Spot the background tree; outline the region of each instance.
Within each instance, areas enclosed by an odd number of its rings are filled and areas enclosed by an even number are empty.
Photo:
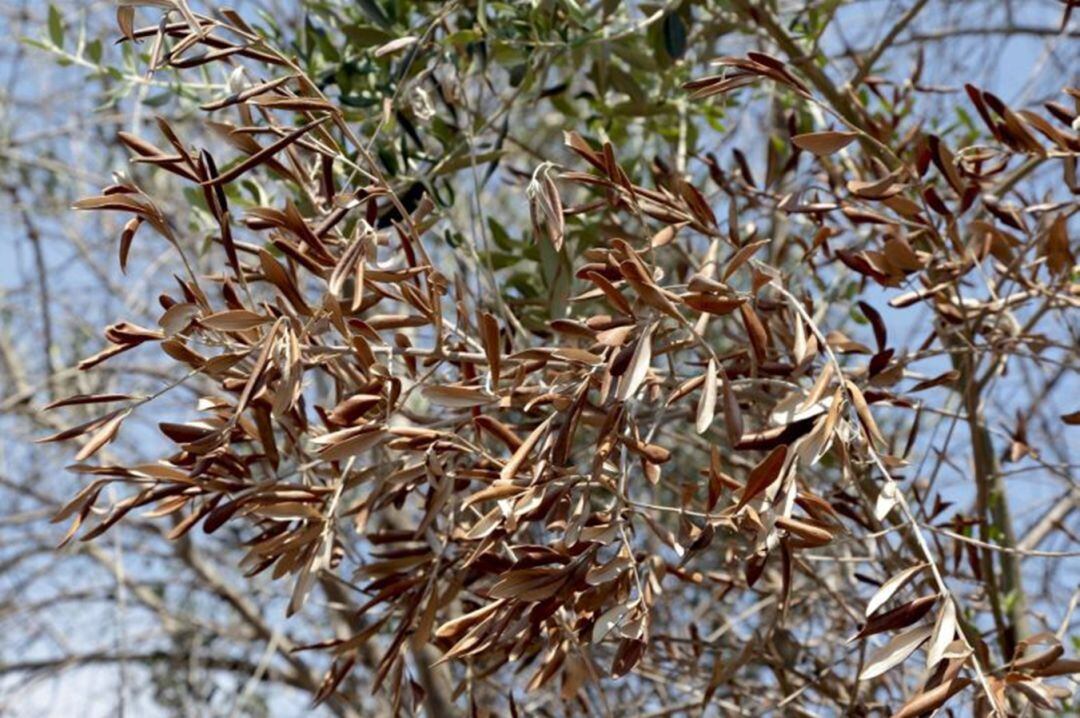
[[[103,109],[60,126],[87,146],[82,163],[45,137],[9,141],[10,207],[30,250],[25,289],[15,285],[4,358],[7,420],[19,436],[78,440],[78,481],[39,473],[50,453],[12,444],[10,521],[4,527],[12,612],[31,650],[2,666],[8,674],[44,674],[69,665],[116,664],[120,709],[139,699],[175,712],[284,712],[308,690],[332,713],[651,713],[916,715],[943,705],[984,714],[1066,710],[1072,693],[1069,625],[1077,598],[1070,424],[1076,423],[1076,154],[1075,28],[1069,3],[823,3],[573,3],[308,2],[304,7],[193,8],[184,2],[121,4],[118,48],[90,40],[101,17],[48,10],[43,38],[27,43],[94,81]],[[1007,57],[1015,43],[1043,48],[1018,94],[1004,101],[981,52]],[[62,605],[105,607],[89,619],[113,635],[68,646],[50,613]],[[119,145],[135,159],[114,182],[72,185],[67,166],[120,168]],[[44,512],[74,522],[60,567],[44,552],[63,536],[34,520]],[[80,210],[108,210],[82,235],[59,210],[78,195]],[[104,300],[105,343],[88,330],[88,296]],[[69,580],[89,564],[103,583]]]

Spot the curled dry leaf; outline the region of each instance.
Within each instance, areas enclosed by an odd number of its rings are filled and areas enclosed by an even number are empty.
[[[834,153],[846,147],[858,137],[858,133],[847,131],[825,131],[821,132],[808,133],[792,136],[792,142],[799,148],[820,156]]]
[[[886,631],[894,631],[909,626],[924,617],[930,611],[938,596],[924,596],[908,602],[888,612],[873,615],[854,638],[862,638]],[[952,641],[951,633],[946,644]]]
[[[774,449],[758,464],[751,470],[736,509],[740,509],[780,478],[782,471],[786,464],[788,447],[783,444]]]
[[[963,690],[972,683],[971,679],[964,677],[958,677],[944,683],[917,695],[902,706],[899,710],[892,714],[892,718],[912,718],[932,712],[944,705],[951,697]]]
[[[514,478],[534,448],[547,433],[556,415],[551,415],[535,428],[516,450],[511,458],[503,467],[500,473],[500,479],[507,482]]]
[[[868,617],[872,615],[894,595],[901,588],[918,573],[927,568],[927,564],[923,563],[910,567],[892,576],[884,582],[867,603],[865,614]]]
[[[706,369],[704,384],[700,396],[696,416],[695,426],[697,433],[701,434],[707,431],[713,420],[717,398],[717,368],[714,360],[710,359]]]
[[[422,389],[423,395],[434,404],[454,408],[465,408],[482,406],[494,402],[497,398],[478,388],[459,386],[427,386]]]
[[[624,401],[634,396],[647,376],[652,360],[652,335],[656,324],[652,324],[647,327],[638,340],[626,371],[621,378],[617,395],[620,401]]]
[[[948,647],[952,642],[957,629],[956,611],[955,605],[950,597],[946,597],[939,611],[927,652],[927,668],[933,668],[942,660]]]
[[[270,322],[269,318],[252,311],[240,309],[219,312],[205,316],[199,318],[199,323],[206,328],[223,331],[246,331]]]
[[[916,626],[899,633],[883,646],[877,649],[867,657],[863,671],[860,673],[859,680],[868,680],[879,676],[901,663],[915,651],[924,642],[930,637],[933,629],[928,626]]]
[[[130,410],[125,410],[118,413],[106,422],[92,434],[87,442],[75,456],[75,461],[83,461],[92,456],[109,443],[115,439],[123,421],[130,415]]]

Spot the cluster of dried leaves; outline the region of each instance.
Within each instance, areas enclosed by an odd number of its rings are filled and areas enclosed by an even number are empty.
[[[220,273],[199,276],[185,256],[190,245],[155,200],[128,178],[76,206],[131,214],[118,246],[121,270],[131,245],[150,230],[172,244],[183,266],[155,328],[120,322],[106,329],[108,348],[81,363],[84,370],[143,344],[157,344],[179,367],[178,381],[213,387],[194,408],[199,418],[159,426],[175,449],[157,463],[128,466],[87,464],[149,397],[81,394],[53,405],[117,403],[122,407],[45,440],[83,439],[75,468],[91,481],[56,517],[94,539],[135,509],[178,518],[172,535],[236,524],[248,531],[247,573],[269,572],[293,584],[289,613],[301,610],[317,577],[355,567],[357,632],[319,645],[335,659],[318,698],[331,694],[374,640],[381,641],[367,681],[413,710],[424,693],[405,658],[412,651],[452,665],[457,694],[505,669],[532,666],[523,691],[554,684],[565,702],[584,701],[583,687],[633,673],[639,681],[672,666],[700,685],[702,705],[719,695],[739,697],[731,683],[745,666],[783,660],[788,612],[812,611],[794,587],[818,570],[807,561],[867,534],[903,536],[883,561],[891,573],[867,603],[855,641],[887,633],[887,643],[849,659],[863,682],[897,680],[911,691],[893,716],[921,716],[964,692],[980,714],[1003,714],[1025,703],[1055,711],[1060,691],[1044,679],[1080,670],[1051,633],[1022,637],[999,603],[993,610],[1004,653],[995,662],[977,621],[946,581],[949,561],[985,579],[985,558],[957,521],[950,541],[933,537],[899,481],[917,434],[917,420],[905,443],[887,437],[874,415],[882,407],[917,408],[914,391],[976,382],[967,348],[979,339],[996,352],[1019,346],[1037,354],[1040,340],[1014,319],[1028,303],[1071,309],[1080,299],[1069,227],[1077,202],[1019,208],[1001,199],[1034,162],[1056,161],[1064,184],[1076,196],[1078,90],[1043,114],[1009,108],[993,95],[968,86],[969,98],[996,142],[957,150],[915,126],[895,141],[887,120],[821,99],[786,63],[763,53],[720,59],[721,73],[685,85],[693,101],[771,82],[814,106],[843,129],[790,133],[792,168],[807,154],[825,182],[811,193],[779,196],[755,181],[746,162],[731,176],[709,157],[712,180],[730,199],[722,222],[704,191],[658,160],[649,187],[633,182],[613,147],[566,134],[578,168],[560,173],[544,164],[527,187],[536,240],[567,254],[578,216],[598,218],[609,228],[607,242],[570,256],[577,293],[542,333],[523,332],[506,303],[469,291],[469,277],[451,274],[433,228],[440,216],[428,199],[406,207],[336,108],[292,61],[266,44],[235,12],[204,18],[177,1],[178,20],[136,29],[133,2],[120,7],[120,29],[128,42],[150,41],[152,70],[230,63],[272,73],[266,81],[237,69],[233,94],[208,100],[206,125],[236,153],[229,160],[190,148],[163,118],[158,141],[121,134],[135,161],[197,185],[214,220]],[[955,369],[912,385],[904,368],[919,355],[897,354],[879,311],[859,303],[877,341],[873,348],[821,326],[823,297],[795,295],[783,270],[757,256],[771,242],[738,220],[741,205],[774,205],[809,228],[798,272],[850,271],[883,288],[917,287],[890,300],[891,306],[930,305],[940,322],[926,343],[956,354]],[[768,626],[730,653],[724,614],[749,596],[776,608]],[[276,188],[276,204],[233,211],[225,187],[252,178]],[[814,680],[843,700],[855,700],[841,670],[825,665]],[[850,250],[829,245],[849,227],[870,230],[871,241]],[[925,669],[915,684],[893,671],[921,647]],[[132,489],[106,511],[97,509],[104,488],[118,482]],[[968,282],[987,283],[995,299],[981,302],[964,296]],[[382,49],[395,54],[423,41],[410,39]]]

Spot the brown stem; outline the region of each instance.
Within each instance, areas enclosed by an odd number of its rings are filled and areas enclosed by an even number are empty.
[[[972,458],[975,474],[977,494],[977,508],[981,541],[1013,549],[1017,542],[1009,508],[1004,481],[999,470],[991,439],[981,410],[978,384],[975,380],[974,358],[969,356],[962,360],[965,412],[972,444]],[[1026,633],[1025,602],[1017,555],[1011,551],[999,552],[1000,570],[1000,584],[995,577],[994,552],[984,548],[981,553],[981,560],[999,632],[999,641],[1005,661],[1010,659],[1018,642]]]

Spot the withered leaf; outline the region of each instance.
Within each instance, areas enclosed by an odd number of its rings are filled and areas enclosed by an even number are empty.
[[[511,598],[528,601],[539,601],[554,595],[565,582],[567,575],[562,569],[552,568],[534,568],[512,571],[502,576],[492,587],[488,594],[495,598]]]
[[[144,220],[140,217],[134,217],[126,222],[121,235],[119,249],[119,264],[122,272],[126,271],[130,249],[135,235],[139,227]]]
[[[492,386],[498,386],[501,370],[501,361],[500,334],[498,324],[494,316],[486,312],[481,315],[480,321],[481,335],[484,349],[488,362]]]
[[[700,396],[696,414],[695,427],[698,434],[705,433],[711,424],[714,416],[717,399],[717,367],[714,359],[710,359],[707,367],[703,386]]]
[[[621,378],[617,394],[619,400],[624,401],[635,395],[646,377],[651,364],[652,356],[651,338],[656,325],[655,323],[647,326],[638,339],[628,368]]]
[[[125,394],[77,394],[58,400],[54,401],[42,407],[43,410],[51,410],[67,406],[92,404],[99,403],[106,403],[131,400],[136,397]]]
[[[737,506],[736,510],[740,509],[780,478],[782,470],[786,462],[788,447],[781,444],[774,449],[758,464],[751,470]]]
[[[546,434],[556,415],[552,414],[537,426],[521,444],[510,459],[504,466],[500,472],[500,479],[507,482],[514,478],[533,449]]]
[[[79,452],[75,456],[75,461],[83,461],[96,453],[115,438],[122,423],[132,411],[130,409],[122,411],[96,430]]]
[[[168,308],[159,320],[159,325],[167,336],[171,336],[177,334],[185,329],[199,314],[199,309],[196,304],[186,303],[177,303]]]
[[[744,433],[742,415],[738,400],[730,381],[725,372],[722,376],[722,388],[724,408],[724,418],[726,435],[731,446],[737,446],[741,441]]]
[[[942,706],[954,695],[965,689],[972,683],[971,679],[964,677],[958,677],[917,695],[902,706],[899,710],[892,714],[891,718],[913,718],[933,712]]]
[[[881,675],[901,663],[929,638],[933,629],[929,626],[916,626],[902,632],[868,656],[863,670],[858,680],[867,680]]]
[[[300,139],[304,135],[325,122],[329,117],[322,117],[306,124],[290,132],[278,140],[264,147],[214,178],[201,183],[207,186],[215,186],[227,183],[235,179],[274,155],[286,147]]]
[[[199,318],[199,323],[206,328],[223,331],[244,331],[249,330],[271,321],[271,319],[252,311],[243,309],[222,311]]]
[[[720,316],[727,315],[739,308],[746,300],[742,298],[719,297],[711,294],[688,294],[683,296],[683,301],[694,310]]]
[[[859,418],[869,435],[878,445],[882,446],[886,444],[885,440],[872,414],[861,390],[850,380],[846,380],[846,387],[850,396]]]
[[[954,383],[960,376],[960,372],[956,370],[949,370],[941,374],[931,378],[917,382],[911,389],[912,392],[920,391],[934,387]]]
[[[752,306],[747,303],[739,304],[739,309],[754,355],[759,363],[767,359],[769,339],[765,326]]]
[[[942,660],[948,647],[952,642],[957,629],[957,624],[955,604],[950,596],[946,596],[943,605],[938,614],[934,629],[927,651],[927,668],[933,668]]]
[[[908,602],[890,611],[873,615],[854,638],[862,638],[886,631],[892,631],[907,627],[916,622],[926,615],[937,600],[937,596],[931,595],[918,598]],[[953,638],[950,633],[949,642]]]
[[[598,618],[594,624],[591,639],[594,644],[599,643],[615,628],[629,612],[632,607],[630,604],[621,602],[606,611]]]
[[[612,665],[612,676],[617,678],[622,676],[629,672],[638,663],[645,652],[647,645],[644,641],[627,638],[621,641]]]
[[[835,153],[850,144],[859,134],[855,132],[845,131],[824,131],[822,132],[806,133],[793,136],[791,141],[799,148],[820,156]]]
[[[726,281],[761,248],[767,245],[771,241],[768,239],[762,239],[750,243],[738,249],[732,257],[727,263],[721,276],[721,281]]]
[[[312,440],[315,444],[319,445],[318,456],[325,461],[338,461],[364,452],[380,443],[386,437],[386,433],[381,427],[361,427],[353,429],[347,429],[323,435]]]
[[[866,614],[869,618],[878,608],[884,604],[904,585],[914,576],[921,571],[926,568],[928,564],[920,563],[896,574],[888,579],[868,601],[866,609]]]
[[[445,385],[429,385],[422,388],[422,394],[434,404],[454,408],[476,407],[492,403],[497,398],[481,389],[472,387]]]

